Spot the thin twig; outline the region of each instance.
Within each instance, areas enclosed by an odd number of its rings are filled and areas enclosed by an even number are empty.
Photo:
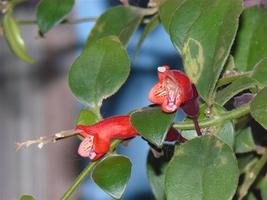
[[[17,143],[16,144],[16,150],[18,150],[24,147],[26,148],[34,144],[37,144],[38,148],[40,148],[40,149],[46,144],[50,143],[54,143],[58,141],[59,140],[75,136],[76,135],[80,133],[76,131],[75,132],[72,128],[71,130],[66,130],[53,134],[54,135],[40,137],[39,139],[33,140],[28,140],[23,142]]]
[[[86,17],[77,19],[70,20],[72,19],[67,19],[61,20],[63,21],[59,24],[74,24],[87,23],[91,23],[96,21],[98,19],[95,17]],[[35,19],[21,19],[17,20],[17,23],[21,25],[33,25],[37,24],[37,20]]]

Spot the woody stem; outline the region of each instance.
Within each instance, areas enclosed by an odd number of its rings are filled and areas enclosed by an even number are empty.
[[[231,120],[244,116],[250,112],[250,106],[248,105],[246,105],[230,111],[225,112],[221,114],[208,119],[202,120],[199,121],[199,127],[202,128],[210,127],[216,125],[217,125],[226,121]],[[174,128],[182,130],[191,130],[195,128],[195,127],[194,123],[190,122],[182,122],[178,123],[175,123],[173,126]]]

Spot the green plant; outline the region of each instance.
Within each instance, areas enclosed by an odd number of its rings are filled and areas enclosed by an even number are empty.
[[[159,106],[133,111],[130,115],[132,125],[142,137],[148,141],[151,146],[163,152],[163,156],[156,158],[150,151],[147,161],[147,171],[153,192],[157,199],[199,199],[212,200],[241,199],[245,198],[254,199],[259,198],[266,199],[267,177],[264,166],[267,161],[266,145],[261,141],[267,129],[267,59],[267,44],[265,39],[267,27],[267,11],[263,0],[260,5],[255,5],[255,1],[246,1],[244,5],[242,0],[198,0],[155,0],[149,2],[150,8],[140,8],[126,5],[110,8],[98,18],[81,54],[71,66],[69,73],[69,84],[74,96],[86,106],[80,113],[77,124],[90,125],[95,123],[101,119],[100,109],[103,99],[107,98],[116,92],[126,81],[130,71],[130,61],[125,48],[129,39],[140,24],[146,21],[145,28],[136,48],[141,48],[142,42],[156,26],[163,25],[174,46],[182,57],[185,72],[195,86],[200,97],[200,108],[198,118],[198,125],[189,117],[181,122],[174,122],[174,113],[169,114],[161,111]],[[131,174],[131,161],[124,156],[116,154],[116,148],[122,140],[115,139],[104,157],[89,164],[81,173],[62,197],[62,200],[70,199],[72,195],[84,179],[91,174],[94,181],[106,192],[115,198],[121,198]],[[1,1],[0,7],[4,15],[1,28],[12,51],[23,61],[31,63],[32,61],[26,50],[18,25],[26,23],[35,23],[35,21],[21,21],[14,18],[13,13],[15,6],[25,0]],[[42,35],[58,24],[68,22],[65,17],[70,11],[74,3],[74,0],[42,0],[37,6],[37,24]],[[179,130],[182,138],[172,145],[163,143],[170,127]],[[78,135],[73,131],[69,131],[35,142],[40,144],[64,138],[70,135]],[[261,127],[261,131],[256,137],[252,124]],[[170,155],[166,149],[174,150]]]

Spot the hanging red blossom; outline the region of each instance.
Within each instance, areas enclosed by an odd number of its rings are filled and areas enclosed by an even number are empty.
[[[76,130],[84,139],[79,146],[78,153],[83,157],[88,157],[92,160],[96,160],[103,156],[104,154],[108,152],[112,139],[125,139],[133,137],[137,135],[137,132],[131,124],[129,116],[115,116],[103,120],[97,123],[90,126],[80,125],[76,126]]]
[[[159,81],[153,87],[150,91],[148,97],[151,102],[157,104],[161,105],[163,111],[169,113],[174,112],[183,104],[187,102],[191,99],[193,98],[194,94],[191,81],[189,79],[184,73],[178,70],[171,70],[169,66],[160,66],[162,67],[158,67],[158,77]]]
[[[103,120],[95,124],[87,126],[85,125],[77,125],[75,132],[82,136],[84,138],[80,145],[78,149],[78,153],[83,157],[88,157],[94,161],[100,158],[109,151],[110,145],[113,139],[128,139],[134,137],[139,134],[132,125],[130,121],[130,116],[115,116]],[[175,128],[171,128],[168,133],[166,137],[166,141],[175,141],[184,142],[184,139]]]

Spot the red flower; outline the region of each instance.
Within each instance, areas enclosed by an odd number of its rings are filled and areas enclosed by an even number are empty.
[[[76,127],[76,131],[85,138],[81,143],[79,147],[78,152],[82,157],[88,157],[92,160],[96,160],[103,156],[103,155],[109,151],[110,144],[113,139],[125,139],[133,137],[137,135],[137,132],[131,124],[129,116],[114,116],[116,117],[111,117],[103,120],[91,126],[79,125]]]
[[[182,72],[178,70],[170,70],[170,66],[160,66],[162,67],[158,67],[158,76],[159,80],[150,91],[149,94],[149,100],[153,103],[162,105],[161,106],[163,111],[168,113],[176,111],[181,105],[187,102],[191,99],[192,99],[194,95],[193,93],[192,84],[187,76]]]

